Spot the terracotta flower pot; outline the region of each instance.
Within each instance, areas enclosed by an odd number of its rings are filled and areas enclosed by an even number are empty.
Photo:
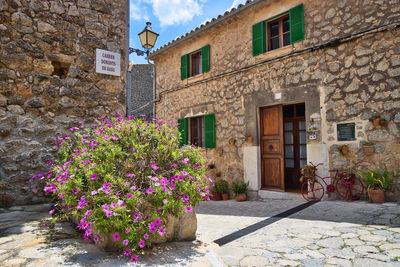
[[[364,154],[368,156],[373,154],[374,152],[374,146],[370,146],[364,145],[363,148]]]
[[[229,200],[229,194],[227,193],[222,193],[222,200]]]
[[[384,203],[385,199],[384,198],[384,191],[382,190],[375,190],[369,189],[368,192],[370,200],[374,203]]]
[[[247,199],[247,197],[245,193],[241,193],[243,194],[239,194],[236,196],[236,200],[239,202],[246,201]]]
[[[381,119],[379,118],[374,118],[373,121],[373,123],[376,128],[380,128],[381,127],[380,123]]]
[[[221,199],[221,194],[218,192],[213,192],[212,200],[213,199],[215,201],[220,201]]]

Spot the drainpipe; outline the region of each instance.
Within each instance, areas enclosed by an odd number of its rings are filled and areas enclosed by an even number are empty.
[[[127,55],[126,56],[126,84],[125,88],[126,90],[126,105],[125,103],[126,109],[126,116],[127,118],[129,113],[130,93],[130,81],[127,80],[131,78],[129,77],[128,79],[129,60],[129,41],[130,23],[130,19],[129,21],[130,15],[130,0],[126,0],[127,2],[127,32],[126,51]]]

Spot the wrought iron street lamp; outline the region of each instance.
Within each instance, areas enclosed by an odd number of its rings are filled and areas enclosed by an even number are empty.
[[[144,51],[136,48],[129,47],[129,54],[134,53],[135,53],[139,56],[143,56],[144,54],[149,55],[150,51],[154,46],[159,35],[152,30],[151,26],[151,22],[147,22],[145,27],[143,31],[138,34],[141,42],[142,47],[145,49]]]

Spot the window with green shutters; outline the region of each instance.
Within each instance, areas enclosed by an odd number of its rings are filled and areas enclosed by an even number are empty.
[[[181,56],[181,80],[183,80],[189,77],[194,76],[198,74],[208,72],[210,69],[210,45],[207,45],[197,50],[185,55]]]
[[[215,148],[215,114],[208,114],[206,115],[188,118],[182,118],[177,121],[181,124],[177,127],[181,134],[181,140],[180,145],[183,146],[189,144],[194,144],[200,147],[211,148]],[[198,124],[201,123],[201,125]]]
[[[273,50],[299,41],[304,40],[304,11],[303,4],[294,7],[288,11],[277,15],[264,21],[262,21],[252,26],[252,33],[253,55],[254,56],[264,53],[264,52]]]

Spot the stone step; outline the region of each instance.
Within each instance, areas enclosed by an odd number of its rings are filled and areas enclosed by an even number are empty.
[[[274,191],[259,190],[258,193],[258,197],[262,199],[269,199],[288,200],[299,200],[297,201],[306,202],[300,193],[278,192]]]

